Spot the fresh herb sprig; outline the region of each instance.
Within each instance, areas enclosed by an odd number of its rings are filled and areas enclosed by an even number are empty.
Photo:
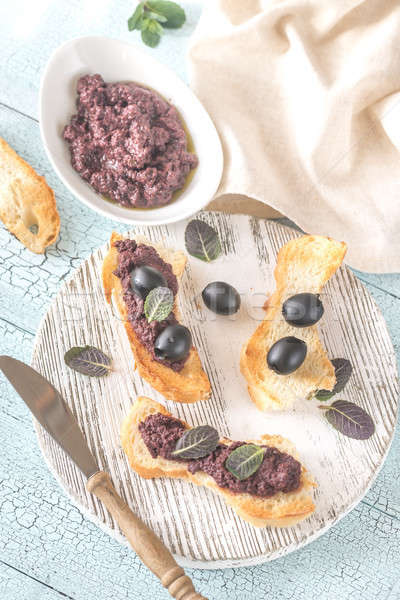
[[[147,0],[139,3],[131,17],[128,20],[128,27],[129,31],[140,30],[142,41],[147,45],[153,48],[158,45],[165,28],[175,29],[181,27],[186,20],[185,12],[177,3],[167,0]]]

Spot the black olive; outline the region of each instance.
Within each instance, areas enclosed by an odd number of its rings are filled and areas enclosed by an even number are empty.
[[[202,292],[202,297],[205,304],[211,311],[221,315],[230,315],[235,313],[239,310],[241,302],[240,296],[236,289],[228,283],[217,281],[208,284]]]
[[[307,347],[304,341],[292,336],[288,336],[281,339],[274,343],[270,349],[267,356],[267,363],[269,367],[278,374],[286,375],[291,373],[298,369],[304,361],[307,353]]]
[[[165,277],[156,269],[152,267],[143,265],[134,268],[130,274],[131,283],[131,287],[134,292],[142,298],[145,299],[149,292],[156,287],[168,287]]]
[[[179,324],[170,325],[160,333],[155,342],[154,347],[154,351],[156,356],[161,359],[166,359],[172,362],[178,361],[184,359],[188,355],[192,345],[192,337],[189,329],[184,326]]]
[[[319,296],[320,295],[309,293],[300,293],[289,298],[283,303],[282,312],[286,321],[293,326],[298,327],[307,327],[316,324],[321,318],[324,312],[324,308]]]

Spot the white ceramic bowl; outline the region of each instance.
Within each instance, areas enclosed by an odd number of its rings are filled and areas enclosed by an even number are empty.
[[[222,175],[223,157],[220,140],[211,119],[193,92],[169,69],[131,44],[104,37],[91,36],[74,39],[64,44],[55,51],[48,62],[41,81],[39,107],[41,136],[48,156],[55,170],[63,182],[78,199],[98,212],[112,219],[132,224],[146,224],[151,225],[169,223],[189,217],[204,207],[213,197],[217,189]],[[109,202],[91,188],[71,166],[69,149],[62,137],[63,129],[75,112],[76,86],[79,77],[88,74],[100,73],[106,82],[134,81],[154,89],[177,108],[187,125],[192,137],[199,163],[191,182],[176,200],[168,205],[150,210],[130,209]]]

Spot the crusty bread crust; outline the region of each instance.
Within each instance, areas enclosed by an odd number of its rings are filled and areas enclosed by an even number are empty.
[[[116,241],[124,238],[113,231],[110,241],[110,247],[103,263],[102,276],[104,292],[107,302],[114,301],[125,327],[139,374],[166,398],[177,402],[190,403],[209,398],[211,389],[208,378],[202,367],[197,351],[193,346],[183,369],[176,373],[168,367],[154,360],[150,353],[141,343],[137,337],[131,324],[128,319],[126,306],[123,300],[123,292],[120,280],[113,273],[117,267],[118,259],[118,252],[114,245]],[[180,251],[172,251],[151,242],[143,238],[137,237],[137,241],[155,247],[162,259],[171,264],[174,273],[179,280],[183,273],[187,260],[185,254]],[[178,317],[177,305],[173,310]]]
[[[312,498],[312,490],[316,485],[304,467],[302,467],[301,484],[298,490],[288,493],[279,492],[270,498],[261,498],[245,493],[233,493],[226,489],[220,488],[212,477],[203,472],[192,474],[179,462],[165,459],[161,457],[152,458],[146,446],[138,429],[138,424],[152,413],[170,414],[162,405],[146,397],[139,397],[133,405],[122,425],[121,432],[121,443],[131,466],[139,475],[145,478],[167,477],[184,479],[198,485],[208,487],[217,493],[246,521],[257,527],[273,526],[278,527],[285,527],[293,525],[306,518],[314,512],[315,508]],[[255,443],[273,446],[298,458],[294,446],[287,440],[279,436],[264,435]],[[226,438],[222,438],[221,442],[230,443]],[[182,421],[186,427],[190,426]]]
[[[321,236],[306,235],[290,241],[279,251],[275,270],[276,290],[266,304],[266,314],[263,321],[243,347],[241,355],[241,371],[247,381],[250,397],[261,411],[289,409],[298,398],[311,398],[318,389],[332,390],[335,384],[335,371],[319,339],[317,325],[305,328],[297,328],[287,324],[282,315],[282,305],[285,300],[295,294],[305,292],[319,294],[324,285],[340,266],[346,253],[346,244]],[[275,342],[285,336],[295,336],[307,342],[307,356],[300,368],[290,375],[279,375],[267,367],[266,358],[268,351]]]
[[[16,152],[0,137],[0,218],[9,231],[32,252],[43,253],[46,247],[54,243],[58,236],[60,225],[60,219],[57,211],[54,193],[47,184],[44,178],[38,175],[31,166],[15,153]],[[33,233],[29,228],[33,225],[37,226],[37,233]]]

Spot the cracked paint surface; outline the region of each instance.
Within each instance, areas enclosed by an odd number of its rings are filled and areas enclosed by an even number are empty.
[[[139,598],[152,597],[156,600],[169,597],[128,548],[122,547],[86,520],[65,496],[48,471],[36,442],[29,411],[2,377],[0,384],[1,409],[0,438],[4,443],[0,457],[0,556],[3,563],[0,569],[0,591],[6,600],[18,597],[29,599],[63,597],[79,600]],[[400,534],[398,473],[400,436],[397,435],[385,466],[366,498],[342,521],[321,538],[303,549],[277,561],[257,567],[222,571],[190,571],[199,590],[215,599],[261,600],[267,597],[298,600],[347,598],[386,599],[398,598],[398,585]],[[1,351],[29,361],[34,336],[32,332],[0,319]],[[22,596],[15,595],[21,577],[28,579]],[[386,316],[393,315],[399,301],[390,299]]]
[[[96,4],[96,10],[78,0],[60,0],[56,3],[38,3],[35,18],[21,20],[19,4],[1,3],[0,22],[3,33],[0,37],[0,75],[8,84],[0,88],[0,134],[46,178],[55,191],[62,224],[59,241],[44,256],[32,255],[0,225],[0,351],[30,362],[34,335],[43,314],[62,283],[87,255],[106,241],[114,228],[123,231],[128,227],[101,217],[80,204],[65,188],[52,170],[41,145],[37,116],[37,96],[41,72],[51,52],[65,39],[96,32],[136,42],[136,37],[126,31],[125,22],[132,8],[116,0]],[[169,596],[133,553],[99,530],[72,505],[47,469],[37,445],[29,411],[4,380],[0,377],[0,600],[139,600],[143,599],[166,600]],[[312,544],[277,561],[256,567],[221,571],[190,570],[198,591],[213,600],[400,600],[400,435],[397,431],[388,459],[377,480],[362,502],[343,520]],[[375,275],[360,273],[360,277],[382,309],[398,356],[400,352],[400,275]],[[183,46],[193,30],[200,11],[199,5],[186,5],[189,26],[184,30],[169,33],[152,55],[171,66],[185,77]]]

